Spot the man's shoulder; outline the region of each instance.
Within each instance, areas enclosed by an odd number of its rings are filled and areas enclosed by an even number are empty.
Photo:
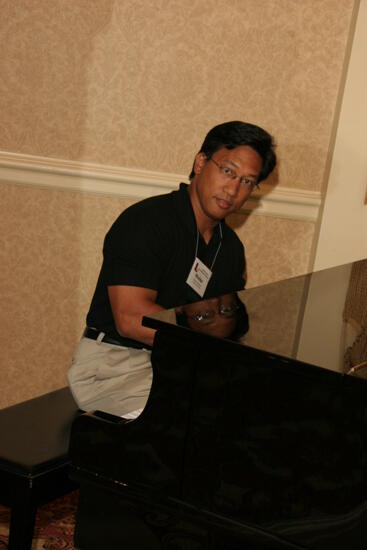
[[[133,214],[142,212],[147,213],[153,212],[154,214],[160,208],[164,208],[172,202],[172,195],[176,192],[174,191],[169,193],[158,195],[146,198],[135,203],[130,206],[120,214],[120,217],[129,214]]]
[[[156,225],[163,227],[165,223],[170,223],[177,218],[176,210],[175,206],[180,199],[177,195],[181,194],[181,190],[175,190],[168,193],[149,197],[139,201],[131,205],[121,212],[108,231],[107,236],[111,236],[130,229],[141,230],[145,227]]]
[[[239,237],[232,227],[231,227],[224,221],[223,220],[222,225],[223,236],[226,240],[230,240],[233,245],[236,246],[243,248],[243,244]]]
[[[121,212],[121,213],[116,220],[115,223],[121,222],[126,218],[137,217],[141,217],[153,215],[154,217],[158,216],[167,211],[172,203],[173,198],[172,196],[176,191],[170,192],[170,193],[149,197],[134,203]]]

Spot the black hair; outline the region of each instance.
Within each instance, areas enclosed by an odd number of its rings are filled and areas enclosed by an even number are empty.
[[[255,150],[260,156],[262,160],[262,167],[258,178],[258,182],[265,180],[275,167],[276,163],[275,144],[271,135],[260,127],[253,124],[239,121],[229,121],[216,126],[210,130],[206,136],[199,152],[205,154],[209,160],[215,152],[224,147],[228,149],[233,149],[239,146],[248,146]],[[194,177],[195,173],[193,168],[190,175],[190,180]]]

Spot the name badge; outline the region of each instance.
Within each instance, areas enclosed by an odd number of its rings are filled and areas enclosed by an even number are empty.
[[[193,264],[190,272],[186,281],[187,284],[201,297],[203,297],[209,281],[212,275],[212,271],[198,258],[196,257]]]

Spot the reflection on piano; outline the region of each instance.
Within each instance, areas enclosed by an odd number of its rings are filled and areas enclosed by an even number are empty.
[[[182,307],[144,319],[144,324],[157,330],[152,356],[153,382],[146,408],[136,420],[129,421],[98,412],[82,415],[75,420],[71,438],[72,476],[81,485],[76,527],[75,544],[85,550],[107,548],[253,550],[258,549],[365,550],[367,546],[367,380],[358,377],[359,370],[348,365],[349,374],[345,373],[345,358],[351,345],[346,334],[346,297],[350,294],[352,266],[346,265]],[[367,360],[359,355],[356,359],[360,363]]]

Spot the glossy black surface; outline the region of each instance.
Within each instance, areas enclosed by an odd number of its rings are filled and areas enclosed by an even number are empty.
[[[87,540],[86,517],[99,516],[98,528],[110,532],[113,541],[124,543],[123,534],[128,527],[119,521],[127,504],[132,507],[134,517],[161,510],[204,530],[201,546],[185,544],[182,548],[238,549],[273,548],[306,548],[314,550],[365,550],[367,535],[367,380],[341,373],[346,367],[343,357],[350,334],[341,342],[344,326],[343,317],[352,267],[342,267],[255,289],[164,313],[164,318],[146,319],[145,323],[158,329],[152,355],[153,385],[146,408],[137,420],[128,422],[104,415],[85,415],[75,420],[71,441],[73,475],[81,484],[82,497],[77,525],[77,536],[82,548],[94,548]],[[336,366],[330,359],[324,369],[321,353],[332,354],[341,363]],[[100,512],[101,504],[115,520],[105,524]],[[312,345],[312,335],[324,342],[324,350]],[[317,319],[315,308],[328,315],[330,320]],[[157,543],[159,548],[170,548],[162,538]],[[139,539],[139,529],[128,535]],[[355,322],[353,337],[360,338]],[[305,360],[306,354],[312,354],[312,361]],[[363,351],[358,360],[364,362]]]
[[[61,496],[77,488],[76,484],[71,482],[68,476],[70,460],[68,452],[70,430],[72,422],[79,412],[68,387],[52,392],[0,410],[0,503],[11,508],[8,550],[31,550],[36,515],[38,506]]]
[[[353,307],[357,310],[356,317],[361,309],[367,310],[367,259],[351,264],[347,264],[309,274],[245,290],[236,294],[237,298],[245,308],[248,318],[248,326],[236,340],[247,346],[339,372],[345,372],[367,360],[367,345],[361,346],[360,354],[355,353],[350,359],[350,364],[345,363],[345,354],[349,346],[353,344],[348,332],[354,333],[349,318],[345,318],[346,313],[353,316]],[[157,328],[161,326],[160,321],[172,326],[182,325],[194,331],[218,337],[232,338],[231,331],[234,316],[225,318],[218,315],[218,303],[224,302],[226,306],[234,301],[233,295],[228,295],[212,300],[206,300],[153,315],[145,320],[145,325]],[[195,314],[209,312],[216,313],[214,318],[205,322],[195,320]],[[353,288],[353,276],[356,271],[365,272],[365,277],[360,277],[354,285],[358,288]],[[354,373],[363,377],[365,372],[362,366]],[[361,331],[366,340],[366,325],[362,323]],[[358,292],[355,296],[349,296],[353,290]],[[358,305],[353,305],[353,298],[358,301]],[[240,309],[236,317],[243,315]]]

